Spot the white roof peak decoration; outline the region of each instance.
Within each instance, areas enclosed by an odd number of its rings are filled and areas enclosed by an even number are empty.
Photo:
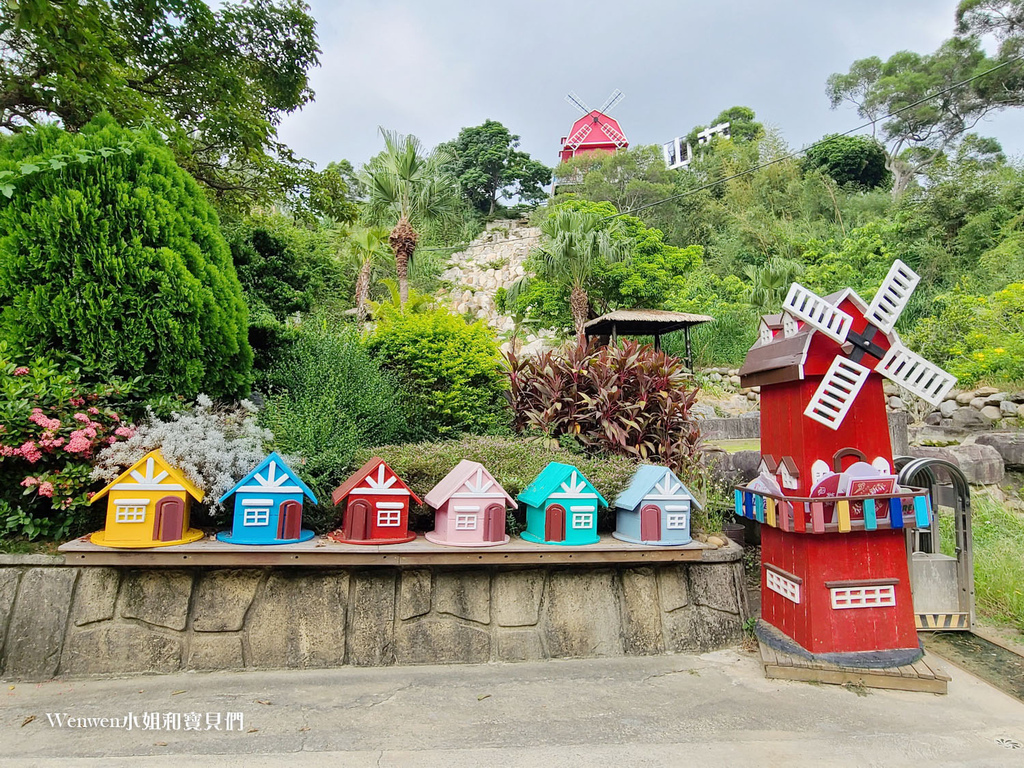
[[[365,479],[366,487],[376,490],[385,490],[390,488],[397,480],[397,476],[392,476],[385,481],[385,466],[383,463],[379,466],[376,480],[372,475],[368,475]]]
[[[567,494],[574,495],[582,494],[586,489],[586,483],[578,478],[578,473],[573,471],[567,484],[565,481],[561,485],[562,491]]]
[[[153,485],[161,483],[168,475],[167,471],[162,471],[158,474],[154,475],[155,471],[155,462],[153,456],[147,459],[145,466],[145,475],[141,474],[138,470],[133,470],[130,474],[133,479],[140,484]]]
[[[486,494],[488,490],[494,486],[494,482],[486,478],[483,467],[479,467],[474,476],[472,476],[465,481],[464,486],[469,493],[478,494]]]

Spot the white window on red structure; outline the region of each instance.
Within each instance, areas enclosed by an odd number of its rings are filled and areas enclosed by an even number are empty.
[[[765,572],[766,581],[765,582],[768,589],[797,604],[801,603],[801,585],[799,581],[770,568],[766,567]]]
[[[400,525],[401,519],[401,509],[378,509],[377,514],[377,525],[380,527],[396,527]]]
[[[885,584],[883,585],[855,585],[830,588],[832,609],[845,609],[883,607],[892,607],[896,605],[894,584]]]

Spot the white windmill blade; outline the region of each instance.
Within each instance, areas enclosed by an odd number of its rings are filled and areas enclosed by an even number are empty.
[[[565,96],[565,100],[576,107],[578,109],[585,115],[590,113],[590,109],[575,93],[571,92]]]
[[[898,258],[892,265],[885,279],[873,298],[866,314],[867,320],[885,333],[890,332],[909,301],[910,297],[920,280],[919,275]]]
[[[845,343],[854,319],[849,315],[797,283],[793,283],[782,306],[783,309],[841,344]]]
[[[612,109],[624,98],[624,94],[617,88],[608,98],[598,111],[607,114]]]
[[[843,356],[836,356],[805,410],[804,415],[834,430],[839,427],[852,405],[871,372],[868,368]]]
[[[945,396],[956,383],[955,377],[910,350],[901,343],[895,343],[876,366],[874,370],[933,405],[941,403]]]

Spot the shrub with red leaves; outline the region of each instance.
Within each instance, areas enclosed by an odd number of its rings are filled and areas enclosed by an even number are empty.
[[[576,345],[563,352],[547,352],[534,357],[507,356],[510,387],[508,395],[513,412],[513,428],[519,433],[533,433],[554,444],[564,436],[571,436],[589,453],[621,454],[670,467],[680,475],[692,478],[699,476],[700,431],[689,412],[699,392],[685,372],[679,359],[632,341],[624,341],[618,346],[597,347],[592,343]]]

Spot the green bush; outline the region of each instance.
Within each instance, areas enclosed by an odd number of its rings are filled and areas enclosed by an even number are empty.
[[[216,397],[235,396],[248,390],[253,355],[247,340],[246,308],[230,254],[213,208],[194,180],[177,165],[154,132],[121,130],[110,118],[98,117],[74,135],[49,125],[0,140],[0,172],[7,172],[13,194],[0,198],[0,335],[17,355],[52,355],[58,363],[76,361],[107,376],[144,377],[141,388],[150,394],[173,393],[192,396],[202,391]]]
[[[384,303],[377,309],[378,327],[368,341],[368,348],[383,369],[393,373],[405,391],[410,434],[421,439],[453,437],[463,433],[484,434],[501,430],[507,422],[504,397],[505,381],[501,371],[501,360],[493,331],[481,321],[468,324],[460,317],[443,310],[433,310],[421,313],[403,313]]]
[[[456,441],[428,442],[373,447],[356,451],[352,464],[353,470],[374,456],[382,457],[421,498],[464,458],[484,465],[514,499],[552,461],[574,464],[610,503],[627,486],[638,465],[634,460],[623,456],[586,457],[533,440],[495,436],[468,436]],[[422,507],[413,517],[413,526],[420,530],[432,530],[432,512]],[[605,509],[599,517],[599,527],[610,531],[614,526],[614,513]],[[518,526],[513,532],[521,531],[524,514],[521,509],[517,516]]]
[[[318,531],[328,530],[335,514],[329,498],[333,489],[348,477],[355,451],[363,446],[393,442],[404,438],[406,426],[403,405],[406,399],[391,376],[383,372],[369,355],[354,327],[333,333],[313,321],[302,325],[292,351],[277,362],[270,370],[271,391],[260,414],[260,422],[274,433],[276,450],[298,458],[296,469],[316,493],[321,503],[320,508],[309,512],[307,520]]]

